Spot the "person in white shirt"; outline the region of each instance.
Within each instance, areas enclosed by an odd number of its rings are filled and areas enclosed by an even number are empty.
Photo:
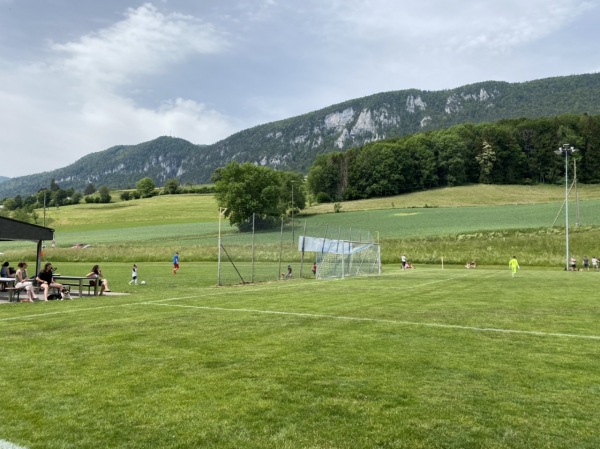
[[[22,302],[32,302],[37,298],[33,289],[33,284],[28,278],[27,272],[26,270],[27,266],[27,262],[19,262],[17,271],[16,272],[16,281],[15,288],[25,288],[27,295],[27,299],[22,300]]]
[[[133,284],[137,285],[137,265],[135,264],[133,264],[132,271],[132,278],[129,284]]]

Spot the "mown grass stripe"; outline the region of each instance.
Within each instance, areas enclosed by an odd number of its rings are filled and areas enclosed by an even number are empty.
[[[412,326],[466,330],[481,332],[491,332],[529,335],[551,337],[578,338],[596,340],[600,340],[600,336],[592,335],[583,335],[563,333],[556,333],[510,329],[490,328],[486,328],[438,323],[428,323],[361,317],[340,316],[299,312],[293,312],[239,308],[226,308],[220,307],[200,306],[173,304],[166,304],[158,302],[142,302],[141,304],[194,309],[234,312],[293,316],[310,318],[355,321]]]

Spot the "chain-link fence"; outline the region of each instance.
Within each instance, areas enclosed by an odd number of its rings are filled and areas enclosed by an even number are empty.
[[[282,217],[279,228],[266,231],[256,229],[251,223],[234,233],[220,234],[219,245],[218,285],[230,285],[248,283],[273,281],[292,278],[314,278],[313,266],[320,263],[331,241],[346,241],[355,244],[373,244],[378,246],[370,232],[359,229],[335,227],[327,224],[308,222],[304,220],[292,220],[288,217]],[[320,252],[314,246],[304,248],[305,236],[310,236],[312,240],[319,239],[327,243]]]

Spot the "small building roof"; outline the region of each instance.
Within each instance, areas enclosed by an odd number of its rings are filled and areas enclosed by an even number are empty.
[[[25,222],[4,217],[0,217],[0,241],[17,241],[21,240],[26,241],[33,241],[52,240],[54,235],[54,229]]]

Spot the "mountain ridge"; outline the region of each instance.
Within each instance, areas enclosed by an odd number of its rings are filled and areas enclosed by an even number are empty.
[[[48,187],[52,178],[63,188],[84,189],[87,184],[106,185],[112,188],[132,188],[139,179],[148,176],[159,186],[171,178],[178,178],[182,184],[196,184],[207,183],[215,169],[231,161],[248,162],[277,169],[306,172],[319,154],[347,150],[370,142],[449,127],[461,123],[479,123],[519,117],[536,118],[566,114],[600,114],[600,73],[539,79],[518,83],[499,81],[483,81],[445,90],[433,91],[410,89],[378,93],[350,100],[297,116],[248,128],[210,145],[198,145],[181,138],[163,136],[135,145],[118,145],[85,156],[65,167],[48,172],[9,179],[0,184],[0,198],[34,193],[41,188]]]

